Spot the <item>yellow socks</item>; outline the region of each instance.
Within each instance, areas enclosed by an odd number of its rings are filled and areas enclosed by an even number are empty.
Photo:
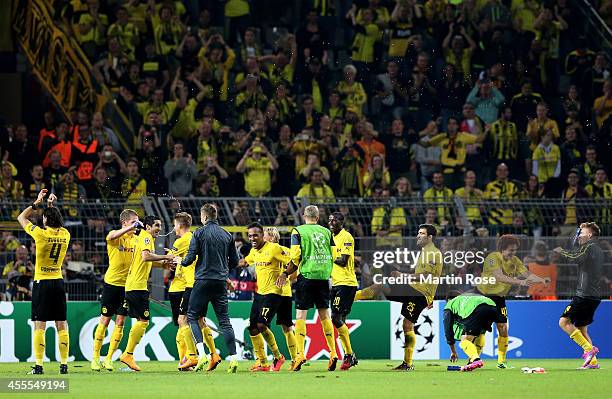
[[[414,349],[416,345],[416,335],[414,331],[411,331],[405,334],[404,362],[408,365],[412,365],[412,361],[414,352]]]
[[[470,341],[466,339],[463,339],[460,343],[460,345],[461,349],[465,352],[468,357],[471,363],[474,359],[479,358],[478,352],[476,346]]]
[[[197,349],[189,326],[183,326],[179,328],[179,332],[182,336],[182,341],[185,347],[184,355],[190,357],[194,357],[198,356]],[[206,354],[202,352],[201,356],[205,356]]]
[[[253,346],[254,351],[257,359],[261,365],[263,365],[267,364],[267,360],[265,352],[264,341],[262,334],[258,334],[254,336],[252,335],[250,336]]]
[[[115,327],[112,332],[111,337],[109,348],[106,358],[112,360],[112,357],[115,352],[119,346],[121,342],[123,336],[123,332],[124,326],[122,325],[115,325]]]
[[[507,337],[498,336],[498,363],[505,363],[506,361],[506,356],[508,348],[508,344],[509,338]]]
[[[213,353],[217,354],[216,349],[212,331],[208,326],[205,327],[201,329],[203,335],[204,341],[209,350],[209,353],[213,354]]]
[[[59,350],[60,354],[60,358],[61,364],[67,364],[68,360],[70,343],[69,342],[69,333],[67,329],[58,331]]]
[[[35,329],[33,334],[34,350],[36,365],[43,366],[43,360],[45,352],[45,329]]]
[[[176,340],[177,349],[178,353],[178,358],[180,362],[185,356],[186,349],[186,345],[184,341],[182,331],[181,332],[182,327],[178,327],[176,335],[175,341]]]
[[[339,328],[337,328],[338,332],[344,351],[345,355],[351,354],[353,353],[351,344],[350,339],[348,327],[344,324]]]
[[[296,336],[293,330],[288,331],[284,333],[288,350],[290,354],[292,360],[295,360],[297,352]]]
[[[305,347],[306,329],[305,320],[296,320],[295,335],[297,347],[295,348],[298,350],[295,352],[299,355],[304,355],[305,351]]]
[[[134,350],[140,341],[146,330],[148,326],[148,322],[144,321],[137,321],[131,328],[129,334],[128,342],[126,347],[126,351],[129,355],[133,355]]]
[[[331,319],[326,319],[321,321],[325,337],[327,343],[330,354],[330,358],[337,358],[336,345],[335,340],[334,327]]]
[[[275,337],[271,330],[268,327],[266,330],[261,333],[271,351],[272,352],[275,359],[279,359],[282,355],[279,350],[278,347]]]
[[[482,352],[483,348],[485,344],[485,336],[484,334],[480,334],[474,341],[474,343],[477,349],[479,357]]]
[[[97,326],[94,334],[93,355],[93,360],[99,360],[100,356],[101,346],[102,348],[104,338],[106,333],[107,326],[100,322]]]
[[[579,329],[575,329],[570,335],[570,338],[580,346],[585,352],[588,351],[592,350],[593,347],[591,343],[587,340]]]
[[[370,300],[374,298],[375,298],[376,294],[375,290],[370,287],[366,287],[366,288],[357,291],[354,298],[354,301],[365,300]]]

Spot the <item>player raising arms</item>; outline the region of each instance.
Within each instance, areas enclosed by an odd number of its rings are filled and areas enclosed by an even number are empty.
[[[279,244],[264,240],[264,230],[261,224],[253,223],[248,226],[248,237],[252,244],[252,248],[246,258],[241,261],[243,266],[254,264],[257,278],[257,291],[251,308],[249,330],[257,360],[251,371],[270,371],[265,352],[264,339],[274,354],[273,371],[279,371],[286,358],[279,351],[273,332],[269,329],[270,321],[277,315],[277,324],[292,325],[290,307],[288,315],[285,308],[282,314],[278,311],[283,303],[283,295],[287,286],[290,291],[290,283],[288,282],[281,287],[275,285],[277,279],[289,261],[289,253],[284,251]]]
[[[423,310],[431,305],[437,289],[437,282],[428,283],[420,282],[421,275],[424,278],[431,275],[434,278],[439,277],[442,271],[442,254],[434,244],[433,240],[437,233],[436,229],[433,225],[427,224],[419,225],[418,233],[416,238],[417,244],[421,249],[415,268],[414,279],[415,283],[402,288],[401,295],[386,295],[388,300],[402,302],[402,307],[401,314],[404,318],[403,323],[403,329],[405,336],[404,362],[393,369],[397,371],[410,371],[414,370],[413,360],[414,349],[416,345],[416,335],[414,331],[414,325],[416,324],[420,314]]]
[[[222,360],[217,353],[211,329],[203,322],[204,318],[200,318],[200,325],[204,340],[211,354],[212,362],[208,362],[205,353],[199,362],[196,345],[191,332],[187,317],[187,312],[189,301],[195,278],[195,266],[197,259],[191,265],[183,267],[179,264],[175,271],[175,276],[169,289],[170,299],[174,323],[179,326],[176,338],[180,361],[178,369],[182,371],[189,370],[195,366],[198,372],[207,362],[210,366]],[[174,230],[177,237],[170,252],[172,256],[186,257],[193,234],[190,230],[192,223],[192,216],[185,212],[179,212],[174,217]]]
[[[600,229],[598,225],[592,222],[580,224],[580,231],[578,235],[579,248],[575,251],[566,251],[559,247],[553,250],[570,261],[578,264],[578,285],[574,296],[569,306],[567,306],[559,321],[559,325],[570,337],[577,344],[582,348],[584,361],[581,369],[600,369],[596,356],[599,351],[597,347],[593,346],[592,341],[588,333],[588,327],[593,321],[594,314],[601,301],[604,290],[602,286],[604,254],[598,240]]]
[[[299,269],[299,274],[296,285],[296,328],[297,356],[293,370],[298,372],[306,361],[305,353],[306,319],[308,310],[314,306],[318,312],[330,355],[328,371],[335,371],[338,359],[335,344],[334,328],[329,315],[329,281],[333,265],[333,239],[329,230],[317,224],[319,219],[319,211],[317,206],[311,205],[304,208],[303,216],[305,223],[293,229],[291,236],[290,262],[285,271],[280,274],[276,283],[277,287],[283,287],[290,275]]]
[[[63,226],[63,220],[59,210],[54,205],[56,198],[55,194],[51,194],[47,201],[47,206],[42,213],[43,228],[34,225],[29,219],[32,214],[43,202],[48,190],[44,189],[39,192],[36,200],[22,212],[18,215],[17,220],[26,233],[33,238],[36,246],[36,256],[34,277],[32,293],[32,313],[31,318],[34,323],[33,342],[33,349],[36,363],[31,372],[33,374],[43,374],[43,360],[45,352],[45,341],[46,321],[55,321],[58,337],[60,357],[60,374],[68,374],[67,364],[69,351],[69,333],[68,329],[66,297],[61,267],[69,245],[70,234]]]
[[[507,234],[498,238],[497,245],[497,251],[490,253],[485,259],[483,268],[482,277],[495,277],[495,284],[481,284],[477,286],[477,291],[490,299],[495,303],[498,310],[498,317],[496,321],[496,325],[498,333],[498,362],[497,367],[501,369],[508,368],[506,357],[508,346],[508,317],[506,303],[506,298],[513,285],[525,286],[529,286],[540,283],[547,283],[551,280],[547,278],[542,278],[530,272],[516,255],[519,245],[519,239],[513,235]],[[479,341],[476,345],[481,346]]]
[[[150,315],[149,308],[149,300],[148,281],[152,266],[163,267],[174,259],[174,255],[161,255],[155,254],[155,240],[159,235],[162,228],[162,222],[158,216],[145,216],[144,221],[145,230],[138,230],[134,238],[134,256],[127,277],[125,287],[125,301],[127,305],[129,316],[138,320],[131,326],[125,352],[120,357],[120,361],[135,371],[140,371],[140,367],[136,364],[133,354],[136,347],[147,329]]]
[[[102,367],[109,371],[113,371],[113,363],[112,358],[122,339],[124,323],[127,310],[124,306],[125,298],[125,283],[134,253],[134,230],[144,227],[138,219],[136,211],[127,208],[121,212],[119,218],[122,229],[110,231],[106,238],[109,266],[105,274],[100,319],[94,334],[94,343],[91,367],[92,371],[100,371]],[[109,323],[114,315],[116,315],[115,327],[111,335],[109,349],[103,364],[100,363],[100,353]]]
[[[333,234],[334,246],[334,262],[331,276],[332,280],[332,288],[331,297],[332,301],[331,312],[332,321],[338,332],[344,351],[344,358],[341,366],[341,370],[346,370],[358,364],[357,359],[352,349],[348,328],[345,323],[346,317],[350,313],[356,294],[358,285],[354,267],[354,260],[355,242],[353,236],[343,228],[344,220],[344,215],[339,212],[334,212],[329,217],[329,227]]]
[[[282,290],[282,301],[278,308],[276,324],[281,326],[285,337],[287,347],[292,360],[290,370],[294,368],[297,355],[297,349],[295,333],[293,329],[292,312],[293,307],[291,283],[295,278],[296,272],[290,276],[287,283]],[[280,239],[280,233],[276,227],[266,227],[264,230],[264,240],[273,243],[279,243]],[[277,364],[273,364],[272,371],[279,371],[281,367]],[[290,249],[281,245],[282,250],[287,254],[290,254]],[[266,334],[262,333],[268,344],[270,347],[270,342],[269,342]],[[288,264],[283,264],[283,267],[285,271]]]

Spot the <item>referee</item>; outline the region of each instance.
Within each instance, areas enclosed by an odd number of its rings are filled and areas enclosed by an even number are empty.
[[[578,249],[574,251],[567,251],[558,246],[554,251],[573,263],[577,263],[578,269],[578,286],[570,304],[565,309],[559,321],[559,325],[564,332],[584,350],[582,369],[599,369],[596,356],[599,350],[592,342],[587,330],[588,325],[592,323],[595,312],[601,301],[602,293],[602,279],[604,275],[603,267],[604,255],[598,240],[600,229],[596,222],[581,223],[577,237],[579,245]]]
[[[187,316],[201,358],[195,370],[201,370],[208,360],[205,354],[203,344],[203,336],[199,326],[198,319],[206,316],[208,304],[211,303],[216,314],[221,332],[228,348],[231,360],[228,373],[236,373],[238,364],[236,354],[235,334],[231,325],[228,313],[227,283],[229,271],[237,267],[238,259],[232,235],[219,226],[217,219],[217,208],[212,204],[204,204],[201,209],[201,219],[203,226],[195,231],[191,240],[187,255],[182,261],[178,258],[183,267],[189,267],[197,259],[195,266],[195,282],[191,292]],[[221,362],[221,358],[215,353],[211,353],[211,363],[207,370],[212,371]]]
[[[332,248],[334,244],[330,229],[318,225],[319,211],[315,205],[305,207],[303,216],[305,223],[293,229],[291,236],[290,261],[285,271],[281,273],[276,282],[278,287],[284,286],[288,276],[299,269],[299,274],[297,279],[295,300],[296,306],[296,328],[297,354],[293,371],[299,371],[306,358],[304,353],[306,334],[306,326],[305,322],[308,310],[314,306],[318,311],[330,355],[328,370],[334,372],[338,359],[335,346],[334,327],[329,314],[329,302],[330,294],[329,281],[333,266]]]

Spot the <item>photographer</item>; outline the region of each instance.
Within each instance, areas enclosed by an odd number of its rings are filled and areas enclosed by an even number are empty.
[[[173,157],[165,162],[164,167],[164,174],[168,182],[168,192],[171,196],[182,197],[188,196],[192,191],[194,177],[197,175],[197,169],[192,157],[189,153],[185,156],[184,147],[183,142],[176,142],[173,149],[174,153]]]
[[[29,256],[29,250],[23,245],[21,245],[15,249],[15,260],[6,264],[1,275],[3,279],[8,279],[9,283],[6,288],[11,300],[28,300],[31,295],[30,286],[31,278],[33,274],[34,266]]]
[[[126,164],[114,150],[111,144],[107,144],[102,147],[102,150],[98,153],[99,161],[94,169],[102,168],[106,169],[108,182],[113,190],[117,190],[121,184],[123,176],[126,171]]]

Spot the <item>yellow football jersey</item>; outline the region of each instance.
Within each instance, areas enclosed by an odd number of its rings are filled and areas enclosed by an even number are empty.
[[[146,230],[141,230],[139,234],[134,236],[134,256],[127,277],[125,287],[125,291],[148,290],[148,281],[153,262],[147,262],[142,260],[142,252],[147,250],[153,253],[155,252],[154,243],[154,238]]]
[[[254,265],[257,277],[257,293],[262,295],[271,294],[283,295],[284,288],[278,288],[275,284],[278,277],[285,268],[290,259],[288,254],[283,250],[279,244],[270,242],[266,242],[259,250],[253,247],[250,251],[245,260],[249,265]]]
[[[501,252],[492,252],[485,259],[481,277],[493,277],[493,272],[498,269],[502,270],[503,274],[510,277],[517,277],[528,271],[527,269],[521,260],[515,256],[506,261],[503,258]],[[506,296],[513,285],[506,283],[496,281],[496,284],[482,284],[478,285],[478,290],[482,293],[488,295]]]
[[[415,274],[430,274],[433,280],[430,282],[420,282],[420,277],[418,278],[416,283],[412,285],[413,288],[420,292],[426,297],[428,304],[432,304],[438,285],[436,279],[440,277],[443,267],[443,257],[441,252],[437,249],[433,243],[431,243],[422,248],[415,267]]]
[[[197,261],[197,256],[196,259],[193,263],[186,267],[179,265],[176,267],[175,276],[169,288],[169,292],[179,292],[183,291],[187,288],[193,288],[194,282],[195,265]],[[170,253],[177,256],[184,258],[187,254],[193,233],[189,231],[182,236],[176,239]]]
[[[36,246],[36,256],[34,278],[35,281],[41,280],[58,279],[63,279],[61,269],[70,241],[70,234],[64,227],[56,228],[41,228],[29,222],[25,227],[24,231],[34,239]]]
[[[109,266],[105,274],[104,279],[105,283],[116,286],[125,286],[127,276],[134,254],[134,238],[135,236],[133,232],[129,232],[114,240],[109,240],[109,235],[114,231],[110,231],[106,238],[107,246],[107,251],[109,259]]]
[[[288,276],[287,281],[287,282],[283,287],[282,294],[280,295],[290,297],[292,296],[291,281],[295,279],[299,273],[299,270],[295,272],[290,276]],[[281,248],[287,256],[290,254],[290,249],[287,247],[280,245]],[[283,265],[283,271],[286,271],[289,262],[288,262]]]
[[[349,256],[346,266],[342,267],[334,263],[331,276],[333,286],[358,286],[356,275],[355,276],[354,264],[355,242],[353,237],[349,232],[344,229],[342,229],[337,235],[333,236],[334,244],[333,259],[334,261],[345,254]]]

